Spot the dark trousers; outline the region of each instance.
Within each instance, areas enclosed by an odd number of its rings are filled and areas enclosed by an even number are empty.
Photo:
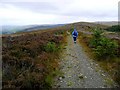
[[[76,38],[78,37],[73,37],[73,40],[76,41]]]

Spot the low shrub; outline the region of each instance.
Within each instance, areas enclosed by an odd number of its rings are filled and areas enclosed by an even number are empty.
[[[101,58],[114,57],[117,53],[118,44],[116,42],[104,37],[103,37],[98,41],[97,42],[99,43],[98,46],[95,47],[94,50],[96,54],[97,57]]]
[[[102,35],[102,31],[98,30],[94,30],[92,40],[91,38],[90,45],[93,49],[96,55],[99,59],[102,58],[106,58],[115,56],[117,53],[118,46],[117,42],[114,41],[107,38],[103,36]]]
[[[44,46],[44,50],[47,52],[53,52],[57,51],[57,48],[54,42],[48,42],[47,45]]]
[[[114,25],[110,27],[109,26],[106,30],[108,31],[115,32],[120,32],[120,25]]]

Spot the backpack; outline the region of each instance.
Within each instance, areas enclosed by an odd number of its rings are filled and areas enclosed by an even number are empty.
[[[77,36],[77,32],[74,32],[73,35],[76,36]]]

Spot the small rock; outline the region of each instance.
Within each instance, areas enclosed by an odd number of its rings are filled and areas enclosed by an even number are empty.
[[[64,81],[59,81],[62,83]]]
[[[88,78],[86,76],[83,78]]]
[[[83,79],[83,75],[81,73],[79,76],[80,79]]]
[[[95,65],[98,66],[98,64]]]
[[[102,87],[100,88],[104,88],[106,87]]]
[[[102,76],[105,76],[103,73]]]
[[[61,78],[63,77],[59,77],[59,80],[63,79]]]

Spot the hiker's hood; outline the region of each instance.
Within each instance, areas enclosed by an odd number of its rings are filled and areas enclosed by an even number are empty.
[[[74,32],[77,32],[76,28],[75,30],[74,28]]]

